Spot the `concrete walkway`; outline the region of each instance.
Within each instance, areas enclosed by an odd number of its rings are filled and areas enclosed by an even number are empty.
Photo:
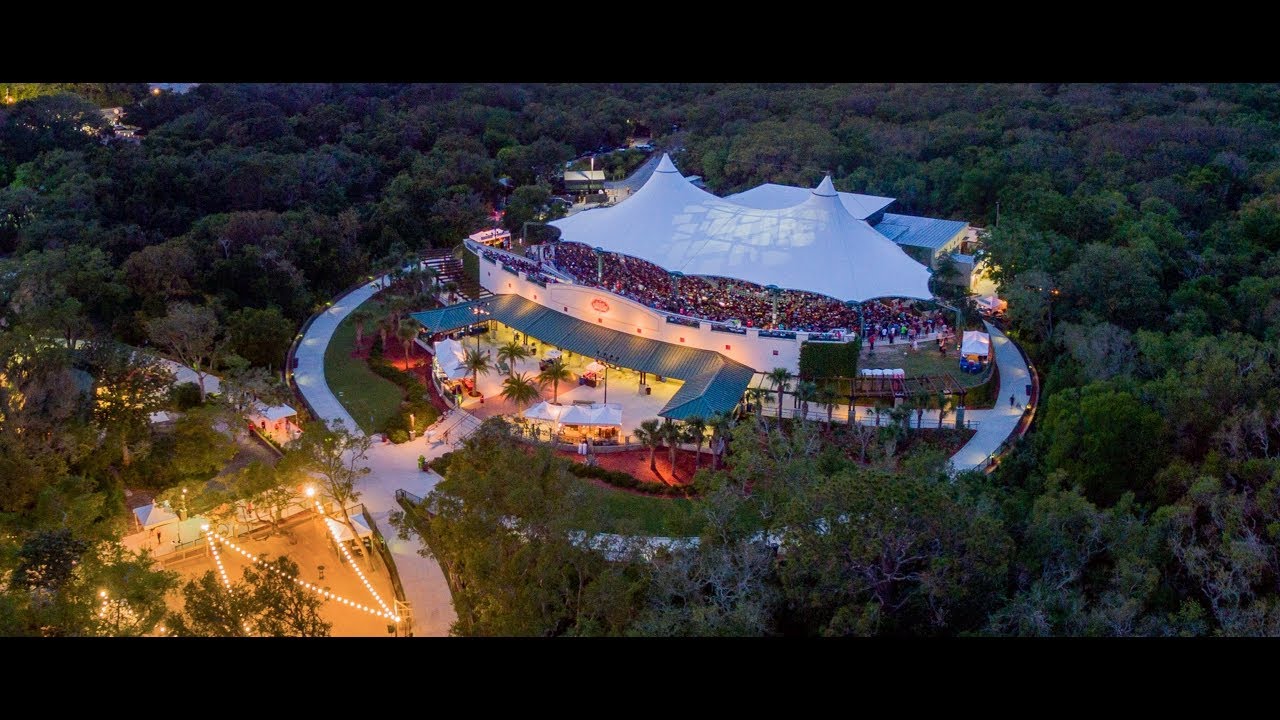
[[[379,441],[370,449],[367,464],[371,472],[357,482],[360,498],[382,531],[391,551],[413,614],[414,636],[446,636],[456,616],[445,577],[436,560],[419,555],[421,539],[400,540],[389,520],[390,512],[401,509],[394,497],[398,488],[424,497],[440,478],[435,474],[418,470],[418,455],[434,458],[450,449],[438,442],[429,447],[422,437],[400,445]],[[324,355],[332,336],[343,319],[376,293],[385,280],[384,276],[343,297],[313,321],[296,351],[297,365],[294,376],[300,390],[317,415],[326,421],[339,418],[353,433],[363,433],[328,387],[324,374]],[[441,420],[457,423],[464,415],[451,413]]]
[[[957,471],[976,469],[981,470],[986,466],[991,456],[1012,433],[1020,420],[1030,399],[1026,389],[1030,381],[1030,372],[1021,354],[1014,343],[997,328],[984,322],[993,346],[999,371],[1000,389],[994,409],[966,411],[966,418],[979,421],[976,434],[951,459],[953,468]],[[1018,407],[1011,407],[1008,400],[1011,395],[1015,398]]]
[[[324,355],[330,341],[339,324],[353,311],[377,292],[384,276],[354,291],[336,302],[312,322],[295,353],[297,364],[293,374],[295,382],[315,413],[325,420],[338,419],[354,434],[363,434],[360,428],[329,388],[324,373]]]

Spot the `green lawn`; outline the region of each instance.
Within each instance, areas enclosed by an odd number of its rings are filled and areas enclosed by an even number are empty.
[[[690,500],[641,496],[611,488],[602,487],[584,478],[579,478],[586,488],[588,496],[593,502],[603,505],[604,515],[612,521],[606,531],[622,534],[634,534],[654,536],[689,536],[698,534],[706,519],[695,513],[694,505]]]
[[[479,257],[475,254],[464,250],[461,254],[461,258],[463,269],[465,276],[478,283],[480,282],[479,269]]]
[[[948,347],[946,357],[941,356],[938,352],[936,341],[922,342],[918,351],[912,352],[909,341],[897,343],[883,351],[881,341],[877,339],[877,351],[867,357],[865,349],[859,360],[858,369],[875,368],[904,369],[908,377],[951,373],[960,384],[966,387],[975,387],[982,384],[989,374],[977,375],[960,372],[957,351],[952,347]]]
[[[331,390],[365,433],[370,434],[378,431],[398,411],[403,395],[396,385],[372,372],[362,358],[352,358],[350,354],[354,346],[355,328],[349,317],[339,325],[325,352],[325,376]],[[364,309],[376,312],[380,307],[378,303],[370,301],[363,305]]]

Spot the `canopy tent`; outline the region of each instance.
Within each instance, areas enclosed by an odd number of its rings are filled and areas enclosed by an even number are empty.
[[[993,312],[1002,312],[1007,309],[1008,303],[994,295],[990,295],[977,298],[975,302],[981,307]]]
[[[527,409],[522,413],[523,417],[534,420],[539,420],[555,422],[559,422],[562,413],[571,406],[566,406],[558,404],[554,404],[548,401],[543,401]]]
[[[828,177],[800,203],[780,208],[757,208],[720,198],[687,183],[665,154],[649,180],[627,200],[613,207],[589,210],[549,223],[562,231],[561,241],[577,242],[649,261],[665,269],[691,275],[731,277],[762,285],[817,292],[839,300],[864,301],[881,297],[930,298],[929,270],[906,254],[899,246],[850,213]]]
[[[174,374],[174,385],[189,383],[199,386],[199,377],[195,370],[174,361],[161,357],[160,362]],[[216,376],[206,373],[204,381],[204,387],[207,395],[220,394],[220,379]]]
[[[368,526],[362,514],[356,513],[348,513],[349,516],[359,536],[363,538],[372,536],[372,531]],[[352,539],[352,535],[351,531],[343,521],[336,519],[332,519],[337,529],[338,542],[344,542]]]
[[[549,349],[544,353],[544,358],[548,360],[554,360],[560,358],[563,352],[558,349]]]
[[[449,338],[445,338],[434,343],[435,361],[448,379],[455,380],[466,377],[468,373],[463,366],[466,356],[465,348],[458,342]]]
[[[811,191],[809,188],[766,183],[745,191],[724,197],[724,199],[742,205],[760,209],[778,209],[792,206],[803,202]],[[838,192],[841,202],[851,215],[860,220],[865,220],[895,202],[894,198]]]
[[[254,412],[255,416],[273,423],[284,418],[296,416],[296,410],[287,405],[283,405],[268,407],[259,403]]]
[[[605,368],[605,366],[597,361],[593,361],[584,367],[585,371],[590,372],[597,373],[602,372]]]
[[[529,419],[556,422],[566,425],[597,425],[620,426],[622,422],[622,407],[616,404],[570,405],[559,405],[544,401],[524,411],[523,416]]]
[[[134,509],[134,513],[143,529],[147,530],[177,522],[179,517],[166,507],[155,503],[143,506]]]
[[[964,331],[961,348],[961,355],[974,355],[985,358],[989,356],[990,350],[990,338],[986,332],[976,331]]]

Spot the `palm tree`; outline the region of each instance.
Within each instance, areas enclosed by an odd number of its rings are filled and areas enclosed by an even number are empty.
[[[922,429],[922,423],[923,415],[929,403],[930,397],[926,394],[922,392],[913,394],[910,401],[910,408],[915,411],[917,418],[917,429]]]
[[[411,301],[407,298],[398,295],[387,298],[384,302],[384,310],[389,321],[393,327],[398,327],[404,315],[411,308]]]
[[[445,282],[444,289],[448,296],[449,304],[453,304],[454,300],[456,299],[456,295],[459,289],[459,284],[454,281]]]
[[[572,372],[565,366],[560,358],[556,358],[543,370],[537,375],[537,380],[544,388],[546,384],[553,384],[553,403],[558,402],[558,383],[561,381],[569,382],[572,378]]]
[[[781,367],[776,367],[765,376],[770,383],[774,386],[778,393],[778,419],[780,424],[782,416],[783,395],[788,388],[790,380],[792,376],[788,369]]]
[[[419,324],[415,321],[406,319],[400,321],[397,331],[397,337],[401,341],[404,351],[406,366],[407,371],[410,367],[410,350],[414,340],[418,334]]]
[[[662,444],[659,421],[655,419],[650,419],[642,422],[639,427],[633,429],[636,440],[649,449],[649,463],[650,469],[656,476],[657,470],[655,460],[655,449]]]
[[[374,319],[373,314],[367,310],[363,309],[357,309],[350,316],[351,320],[355,327],[355,345],[358,350],[362,344],[367,324]]]
[[[388,335],[392,332],[398,330],[397,326],[392,324],[389,317],[383,317],[377,321],[377,329],[379,333],[382,345],[382,351],[386,353]]]
[[[796,386],[796,395],[800,402],[801,408],[801,417],[806,420],[809,406],[809,402],[815,400],[817,396],[817,385],[814,381],[808,380],[800,380]]]
[[[817,393],[816,399],[819,405],[825,408],[827,412],[827,431],[831,430],[833,412],[835,407],[842,396],[834,389],[828,385],[824,385]]]
[[[707,419],[706,424],[712,431],[711,447],[712,451],[712,467],[713,471],[717,469],[718,459],[723,450],[724,440],[732,426],[732,417],[725,413],[718,412],[713,414]]]
[[[944,418],[949,414],[949,409],[948,404],[949,396],[939,391],[938,398],[939,409],[938,428],[940,431],[943,427]]]
[[[500,396],[516,405],[518,411],[540,398],[540,394],[533,381],[526,377],[526,373],[521,373],[517,376],[512,376],[504,379]]]
[[[670,418],[665,418],[659,429],[659,434],[663,442],[668,446],[670,453],[670,465],[672,478],[674,481],[676,466],[676,453],[678,445],[682,438],[682,433],[680,427],[675,424]]]
[[[515,376],[516,361],[525,358],[530,357],[531,353],[525,346],[512,340],[497,349],[497,358],[508,363],[510,367],[510,375]]]
[[[440,273],[435,267],[427,266],[423,273],[426,283],[424,283],[423,291],[425,295],[437,287],[439,283]]]
[[[689,417],[684,420],[684,431],[682,441],[696,444],[695,463],[695,474],[700,466],[700,454],[701,448],[705,441],[705,432],[708,426],[707,422],[700,416],[695,415]]]
[[[476,391],[478,394],[478,374],[483,373],[487,375],[491,372],[492,368],[488,355],[473,349],[466,349],[462,367],[473,373],[473,385],[476,385]]]

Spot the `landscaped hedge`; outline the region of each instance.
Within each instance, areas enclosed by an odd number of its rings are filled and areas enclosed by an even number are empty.
[[[391,442],[396,443],[407,441],[410,428],[409,415],[414,415],[415,426],[411,429],[419,433],[435,422],[439,415],[438,410],[428,402],[426,389],[416,377],[395,367],[383,359],[375,359],[371,357],[367,364],[374,373],[394,383],[404,391],[405,398],[397,414],[391,416],[381,429]]]
[[[460,451],[451,451],[445,453],[438,457],[428,462],[428,467],[443,477],[446,473],[448,467],[454,454]]]
[[[686,497],[694,493],[692,488],[670,486],[660,483],[642,481],[624,472],[609,470],[599,466],[593,466],[576,463],[569,464],[570,472],[579,477],[593,478],[602,480],[610,485],[621,488],[635,490],[647,494],[670,497]]]
[[[801,346],[799,365],[799,373],[802,378],[808,379],[839,378],[852,378],[857,376],[858,363],[862,339],[856,338],[850,342],[840,343],[818,343],[804,342]]]

